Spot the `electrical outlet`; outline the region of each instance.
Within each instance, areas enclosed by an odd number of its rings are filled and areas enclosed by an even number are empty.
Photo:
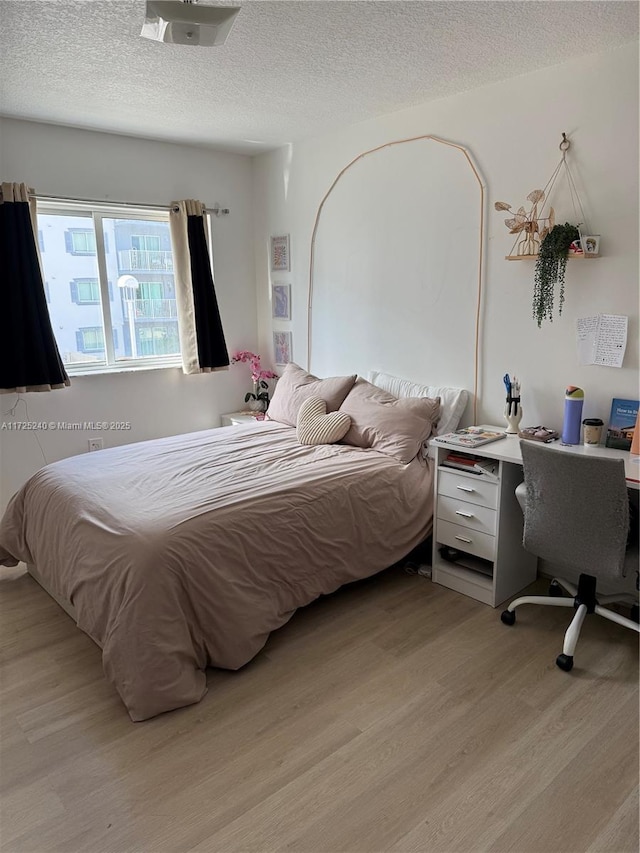
[[[103,449],[103,438],[94,438],[88,440],[88,451],[91,452]]]

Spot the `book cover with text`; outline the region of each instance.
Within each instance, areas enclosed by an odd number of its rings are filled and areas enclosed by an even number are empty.
[[[638,400],[633,400],[614,398],[612,402],[610,418],[606,438],[606,447],[624,450],[630,450],[633,439],[640,404]]]

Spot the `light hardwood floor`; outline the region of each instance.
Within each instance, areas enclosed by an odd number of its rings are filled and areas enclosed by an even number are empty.
[[[587,620],[571,675],[554,667],[570,611],[548,608],[523,608],[513,629],[500,624],[499,611],[395,569],[308,606],[272,637],[265,650],[239,673],[211,671],[208,695],[200,704],[139,724],[131,723],[116,694],[103,678],[99,651],[29,576],[5,569],[0,580],[2,643],[1,843],[3,851],[61,851],[65,853],[291,851],[298,853],[401,851],[617,852],[638,850],[638,655],[635,635],[605,620]]]

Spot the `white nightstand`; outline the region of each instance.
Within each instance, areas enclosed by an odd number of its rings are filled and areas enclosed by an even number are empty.
[[[516,435],[507,437],[472,450],[431,440],[430,449],[436,461],[432,581],[496,607],[534,581],[537,573],[537,558],[522,548],[523,515],[515,496],[515,488],[523,479],[518,439]],[[468,453],[496,461],[496,476],[476,474],[443,466],[442,463],[450,451],[463,454]],[[443,548],[453,549],[447,553],[456,558],[453,563],[444,559],[441,552]],[[501,427],[486,427],[500,432]]]
[[[256,415],[263,414],[249,411],[244,411],[240,412],[234,412],[221,415],[221,425],[224,426],[239,425],[251,423],[261,422],[264,420],[264,416],[260,418]]]

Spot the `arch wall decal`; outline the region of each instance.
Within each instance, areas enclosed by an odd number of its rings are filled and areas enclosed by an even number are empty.
[[[336,187],[345,174],[358,162],[369,156],[393,147],[423,141],[428,141],[457,150],[464,158],[478,186],[479,226],[477,275],[477,288],[475,304],[475,321],[473,387],[473,421],[477,424],[477,408],[479,381],[480,334],[485,255],[484,251],[485,231],[485,191],[486,185],[468,149],[457,143],[429,134],[412,137],[388,142],[363,152],[354,158],[338,173],[320,202],[315,217],[311,239],[309,270],[307,314],[307,369],[311,370],[312,336],[312,322],[314,287],[314,277],[316,254],[316,239],[324,207]]]

